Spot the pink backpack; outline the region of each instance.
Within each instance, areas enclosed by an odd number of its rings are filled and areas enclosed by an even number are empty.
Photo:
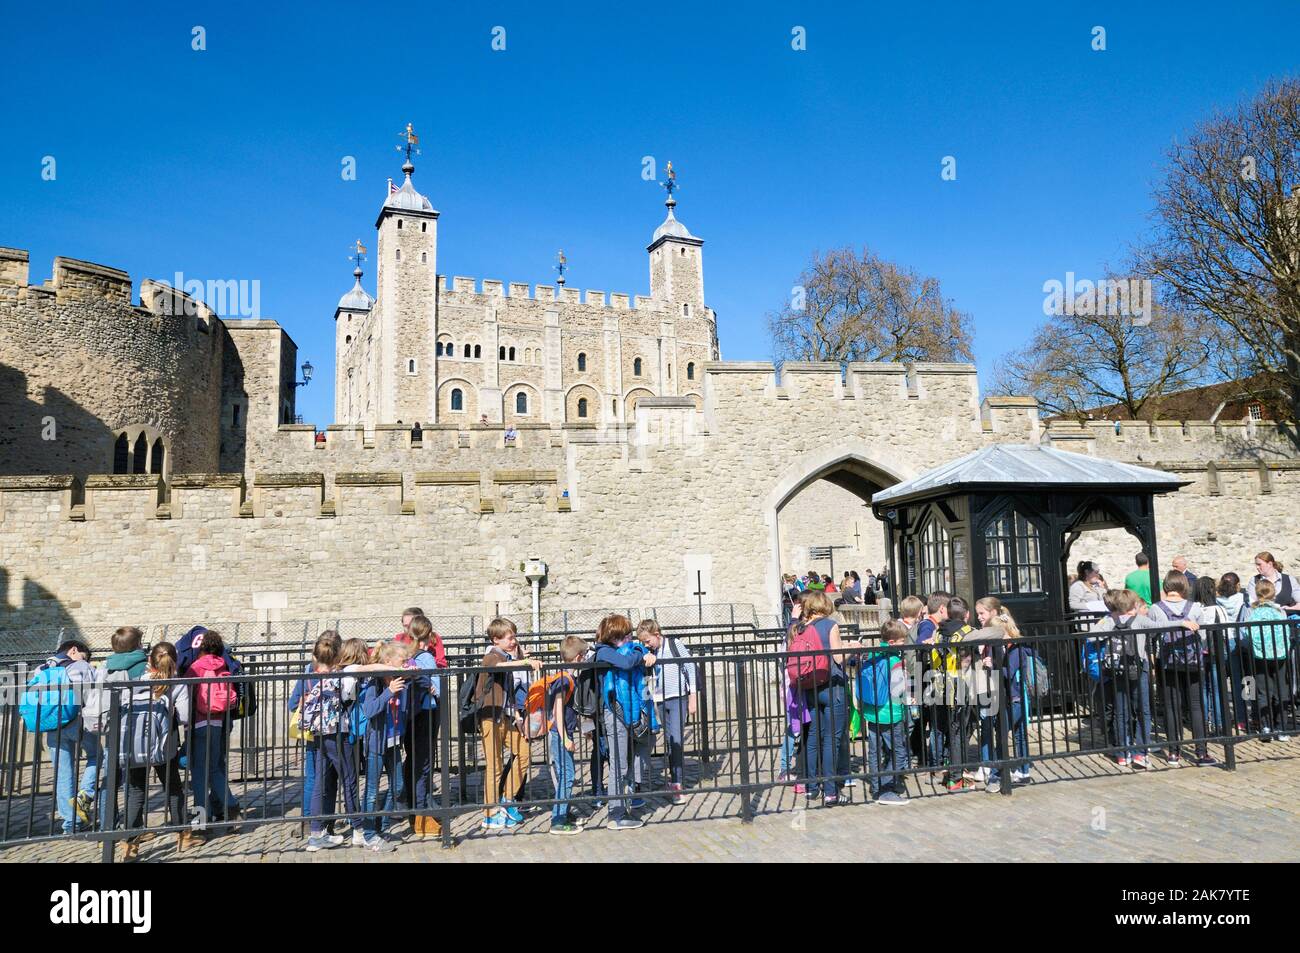
[[[791,687],[806,690],[816,689],[828,685],[831,679],[830,657],[813,625],[803,625],[796,623],[788,643],[786,666],[787,676]]]
[[[234,709],[238,699],[236,687],[223,663],[217,671],[205,674],[209,677],[215,677],[216,680],[202,683],[198,687],[196,705],[196,711],[200,716],[222,715]],[[203,676],[191,669],[192,674]]]

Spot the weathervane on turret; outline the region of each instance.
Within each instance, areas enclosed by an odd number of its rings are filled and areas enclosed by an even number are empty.
[[[352,254],[349,255],[349,260],[354,260],[356,266],[353,274],[359,279],[362,275],[361,262],[366,260],[366,248],[358,238],[355,242]]]
[[[395,147],[398,152],[405,152],[406,161],[403,166],[403,171],[409,173],[413,171],[412,155],[420,155],[421,153],[418,147],[419,138],[414,132],[412,123],[408,122],[405,131],[399,135],[403,143]]]
[[[557,284],[562,287],[565,283],[565,271],[567,267],[567,259],[561,248],[557,255],[557,263],[553,268],[558,272],[559,276],[557,280]]]
[[[665,171],[666,181],[661,184],[668,194],[665,204],[671,211],[676,204],[673,192],[677,189],[676,176],[671,160],[666,163]]]

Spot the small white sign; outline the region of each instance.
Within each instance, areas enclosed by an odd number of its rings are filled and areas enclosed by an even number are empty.
[[[701,600],[706,603],[719,601],[714,597],[711,578],[712,554],[684,554],[685,581],[685,595],[687,603],[696,603]]]

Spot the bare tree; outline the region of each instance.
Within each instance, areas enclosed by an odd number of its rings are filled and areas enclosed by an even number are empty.
[[[993,391],[1035,396],[1044,412],[1086,420],[1101,408],[1117,404],[1129,418],[1158,417],[1160,400],[1171,393],[1204,383],[1214,375],[1208,359],[1207,321],[1202,316],[1169,308],[1148,289],[1145,302],[1104,300],[1100,295],[1073,303],[1048,317],[1025,347],[1002,357],[996,372]],[[1151,289],[1149,285],[1109,277],[1101,284]]]
[[[1300,80],[1271,80],[1257,96],[1225,114],[1215,115],[1170,149],[1165,180],[1156,193],[1156,231],[1144,254],[1145,266],[1171,288],[1184,307],[1206,312],[1220,322],[1223,338],[1246,355],[1246,365],[1237,369],[1236,377],[1262,375],[1278,384],[1284,395],[1283,417],[1300,421]]]
[[[778,360],[845,362],[856,361],[902,362],[972,360],[973,328],[971,318],[943,297],[939,281],[888,261],[864,247],[860,253],[847,246],[814,255],[807,269],[801,274],[788,302],[782,309],[767,316],[774,354]]]

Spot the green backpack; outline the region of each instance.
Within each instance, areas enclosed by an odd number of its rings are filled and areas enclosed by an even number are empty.
[[[1287,655],[1289,644],[1287,625],[1254,625],[1249,628],[1251,647],[1256,658],[1272,661],[1284,659]],[[1247,618],[1247,622],[1285,622],[1287,617],[1280,607],[1271,602],[1252,607]]]

